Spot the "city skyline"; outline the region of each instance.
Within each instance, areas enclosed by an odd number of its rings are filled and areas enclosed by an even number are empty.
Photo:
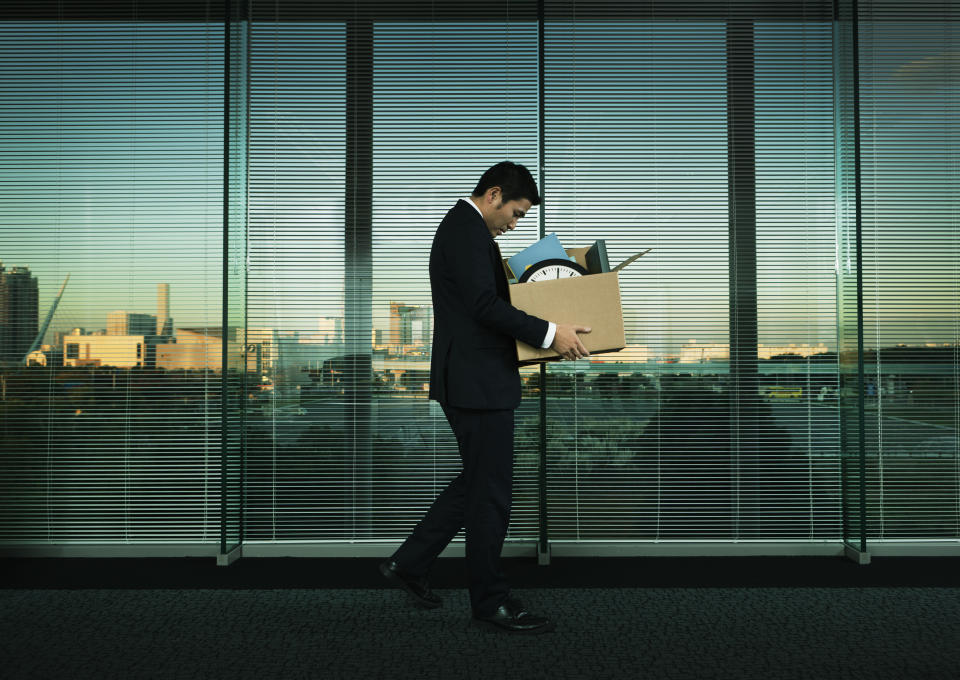
[[[68,301],[59,306],[43,339],[43,344],[50,344],[53,334],[67,332],[80,327],[87,332],[102,332],[111,335],[111,315],[132,315],[143,331],[147,325],[157,326],[161,323],[156,314],[128,309],[113,309],[109,303],[99,305],[95,316],[88,306],[82,317],[78,316],[69,301],[71,291],[68,285],[64,298]],[[818,338],[807,335],[788,336],[781,331],[764,341],[759,342],[758,346],[775,346],[826,344],[830,351],[836,351],[835,338]],[[39,290],[39,316],[46,314],[55,294],[50,292],[54,287],[44,287],[42,281],[29,266],[16,265],[17,271],[26,271],[32,275]],[[932,340],[923,337],[906,339],[874,337],[882,348],[903,345],[919,347],[944,344],[944,340]],[[396,302],[392,300],[379,300],[380,310],[375,312],[372,318],[374,330],[385,332],[390,330],[390,306]],[[212,327],[220,325],[221,318],[219,312],[215,317],[173,322],[173,315],[167,318],[166,324],[169,328],[184,327]],[[302,325],[305,318],[301,312],[292,324],[281,323],[276,329],[282,332],[309,335],[319,330],[310,324]],[[138,300],[137,308],[141,310],[150,308],[157,309],[158,304],[155,285],[167,285],[167,305],[170,298],[170,284],[157,284],[144,281],[144,287],[155,289],[154,303]],[[315,322],[330,324],[335,320],[343,324],[342,311],[340,316],[318,315],[310,318]],[[689,344],[688,339],[677,334],[669,345],[661,345],[666,352],[668,347]],[[705,343],[722,344],[726,338],[701,334]],[[638,344],[640,337],[628,328],[628,344]],[[264,327],[262,319],[255,323],[249,323],[249,327]],[[426,305],[415,305],[429,308],[429,300]],[[139,333],[150,335],[155,333]]]
[[[54,331],[54,342],[42,344],[29,363],[70,366],[93,365],[126,368],[137,366],[169,369],[219,369],[223,332],[219,326],[191,327],[190,323],[170,326],[171,318],[161,325],[159,316],[170,311],[171,284],[161,282],[157,287],[157,315],[118,310],[107,312],[106,328],[73,328],[68,331]],[[318,317],[313,329],[286,330],[266,327],[248,327],[242,337],[243,328],[230,328],[231,357],[242,355],[242,346],[257,347],[256,358],[266,367],[280,369],[334,358],[346,352],[342,317]],[[385,351],[398,358],[422,358],[429,355],[432,336],[431,309],[427,306],[409,305],[401,301],[391,301],[389,316],[384,325],[373,325],[370,341],[371,352]],[[655,348],[643,343],[630,342],[622,352],[597,355],[591,359],[609,363],[645,364],[663,362],[682,364],[729,362],[730,345],[725,342],[701,342],[694,338],[688,338],[676,346]],[[815,344],[786,342],[778,345],[758,343],[757,351],[758,361],[793,356],[800,359],[835,353],[836,349],[821,341]],[[930,342],[919,346],[925,348],[944,348],[953,344]],[[165,335],[156,332],[162,327],[168,327],[171,332]],[[17,273],[29,275],[29,271],[20,268]]]

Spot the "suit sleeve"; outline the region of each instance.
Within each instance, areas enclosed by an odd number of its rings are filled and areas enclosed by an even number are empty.
[[[457,231],[464,237],[457,243],[448,241],[447,253],[453,277],[467,312],[475,321],[482,325],[520,340],[534,347],[541,347],[548,330],[548,322],[517,309],[497,295],[491,252],[494,248],[489,236],[478,229],[466,228]]]

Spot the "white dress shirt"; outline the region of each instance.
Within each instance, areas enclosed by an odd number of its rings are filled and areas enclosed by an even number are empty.
[[[548,329],[541,347],[545,349],[551,346],[556,334],[556,323],[548,321]],[[470,205],[483,217],[482,212],[477,205],[472,199],[472,197],[468,197],[463,199]]]

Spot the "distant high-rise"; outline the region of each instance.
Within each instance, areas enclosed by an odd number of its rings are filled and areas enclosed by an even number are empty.
[[[32,276],[28,267],[14,267],[8,272],[0,261],[0,361],[21,362],[30,348],[38,332],[39,321],[38,298],[38,283],[36,277]]]
[[[172,336],[174,332],[173,327],[173,320],[170,316],[169,303],[169,292],[170,288],[168,283],[159,283],[157,291],[157,299],[158,305],[156,327],[156,335]]]
[[[428,344],[431,340],[430,307],[407,305],[403,303],[390,301],[390,331],[389,344],[398,346],[414,344]]]
[[[151,336],[156,335],[157,319],[154,315],[135,313],[120,310],[109,312],[107,316],[107,336],[133,335]]]

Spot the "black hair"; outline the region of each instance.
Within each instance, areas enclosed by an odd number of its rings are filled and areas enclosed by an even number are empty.
[[[528,199],[533,206],[539,205],[541,200],[536,183],[529,171],[525,166],[508,161],[503,161],[487,169],[481,177],[473,192],[473,196],[483,196],[491,186],[499,186],[502,191],[502,201],[506,203],[513,200]]]

